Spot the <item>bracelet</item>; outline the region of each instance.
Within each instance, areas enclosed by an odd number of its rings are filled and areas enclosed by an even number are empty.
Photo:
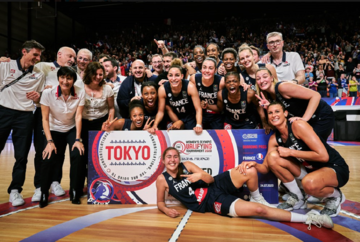
[[[198,127],[202,128],[202,125],[200,124],[196,124],[195,128],[196,127]]]
[[[53,143],[53,140],[51,139],[46,141],[49,143]]]
[[[81,138],[79,139],[75,139],[75,142],[81,142],[82,144],[82,139]]]
[[[293,79],[291,80],[296,82],[296,84],[298,84],[298,80],[297,79]]]

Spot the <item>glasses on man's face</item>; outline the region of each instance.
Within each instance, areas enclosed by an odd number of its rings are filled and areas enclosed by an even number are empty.
[[[78,60],[81,61],[87,62],[90,61],[89,59],[81,57],[79,57]]]
[[[278,45],[280,44],[282,40],[275,40],[277,41],[272,41],[268,43],[269,46],[273,46]]]

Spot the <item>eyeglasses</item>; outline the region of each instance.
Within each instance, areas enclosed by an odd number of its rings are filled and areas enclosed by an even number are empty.
[[[280,44],[282,40],[275,40],[277,41],[272,41],[268,43],[269,46],[273,46],[278,45]]]
[[[87,62],[91,60],[86,58],[80,57],[78,59],[80,62],[81,60],[85,62]]]

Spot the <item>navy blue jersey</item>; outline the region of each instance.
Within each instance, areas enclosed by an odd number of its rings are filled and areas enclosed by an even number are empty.
[[[144,121],[146,122],[149,118],[154,119],[155,119],[155,117],[158,111],[157,105],[156,103],[156,107],[153,112],[149,112],[145,107],[144,103],[143,98],[141,98],[141,102],[144,107]]]
[[[131,128],[132,120],[130,119],[125,119],[125,120],[122,130],[131,130]]]
[[[200,101],[205,100],[206,100],[209,105],[216,105],[217,103],[217,94],[219,90],[220,86],[221,76],[217,75],[214,76],[214,83],[209,86],[204,86],[202,82],[202,74],[195,74],[195,77],[196,87],[198,91],[200,99]],[[203,112],[204,116],[205,114],[206,116],[207,110],[204,109]]]
[[[195,110],[191,97],[189,97],[187,90],[188,89],[189,81],[183,79],[182,82],[182,88],[180,93],[176,96],[172,93],[170,83],[168,82],[164,83],[164,87],[166,94],[166,104],[170,106],[179,119],[181,120],[185,119],[190,116],[195,118]]]
[[[292,98],[288,99],[283,97],[278,90],[279,85],[284,82],[278,82],[275,86],[275,88],[276,100],[282,103],[285,107],[289,114],[289,118],[292,117],[302,117],[304,114],[308,106],[309,100],[294,98]],[[317,108],[315,112],[311,118],[308,122],[311,123],[317,121],[321,115],[327,116],[330,115],[332,116],[333,111],[329,105],[323,100],[321,99]]]
[[[200,212],[206,212],[206,202],[205,201],[208,190],[208,184],[201,180],[194,183],[192,183],[185,178],[177,179],[172,177],[165,171],[163,174],[168,185],[169,189],[169,194],[178,200],[189,209],[193,211]],[[183,163],[179,163],[179,169],[183,169],[183,174],[190,174]]]
[[[222,91],[223,105],[224,103],[225,122],[226,124],[230,124],[233,128],[239,129],[244,128],[243,126],[251,123],[255,126],[252,128],[255,128],[256,124],[255,119],[256,121],[255,114],[255,109],[253,104],[247,102],[247,91],[244,91],[242,87],[240,85],[240,99],[238,103],[231,103],[229,99],[228,98],[228,91],[225,87]],[[245,127],[248,128],[250,127]]]
[[[246,84],[250,85],[252,90],[256,91],[256,86],[255,88],[256,82],[256,80],[247,74],[246,70],[245,68],[242,72],[241,70],[241,75],[242,75]],[[265,67],[265,64],[261,63],[257,65],[260,67],[258,68]]]
[[[303,159],[294,157],[305,166],[304,167],[308,169],[309,170],[316,170],[323,167],[345,166],[347,167],[347,165],[345,161],[337,151],[331,147],[320,137],[319,137],[321,141],[325,147],[328,153],[329,157],[329,158],[328,162],[322,162],[306,161]],[[293,124],[288,121],[287,123],[288,127],[288,136],[286,142],[283,142],[279,131],[275,129],[276,140],[279,146],[285,147],[291,149],[305,151],[310,151],[310,148],[301,140],[296,138],[292,130],[292,125]]]

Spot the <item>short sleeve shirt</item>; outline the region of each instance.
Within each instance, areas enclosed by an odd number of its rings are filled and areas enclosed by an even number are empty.
[[[50,130],[53,131],[63,132],[63,133],[67,132],[75,126],[75,117],[78,106],[84,106],[85,102],[85,93],[84,89],[74,86],[75,90],[74,95],[70,95],[66,102],[59,92],[60,87],[57,86],[50,89],[47,89],[43,91],[40,103],[43,105],[48,106],[50,110],[49,115],[49,120]]]
[[[289,81],[295,78],[295,75],[298,71],[305,70],[301,59],[299,54],[295,52],[285,52],[284,50],[283,55],[282,61],[280,64],[276,65],[273,61],[272,57],[270,57],[270,64],[274,66],[275,67],[279,82],[280,81]]]
[[[21,111],[33,111],[35,107],[33,101],[26,98],[26,93],[33,91],[41,92],[43,88],[45,79],[44,74],[39,68],[33,67],[31,71],[14,84],[4,89],[0,92],[0,105],[7,108],[16,110]],[[4,62],[0,63],[0,90],[6,85],[12,82],[22,75],[23,71],[19,60],[10,60],[10,62]]]
[[[108,85],[103,85],[102,96],[99,98],[94,98],[85,92],[85,104],[82,115],[83,119],[97,119],[105,116],[108,112],[109,107],[108,106],[107,99],[114,96],[114,92],[110,86]]]

